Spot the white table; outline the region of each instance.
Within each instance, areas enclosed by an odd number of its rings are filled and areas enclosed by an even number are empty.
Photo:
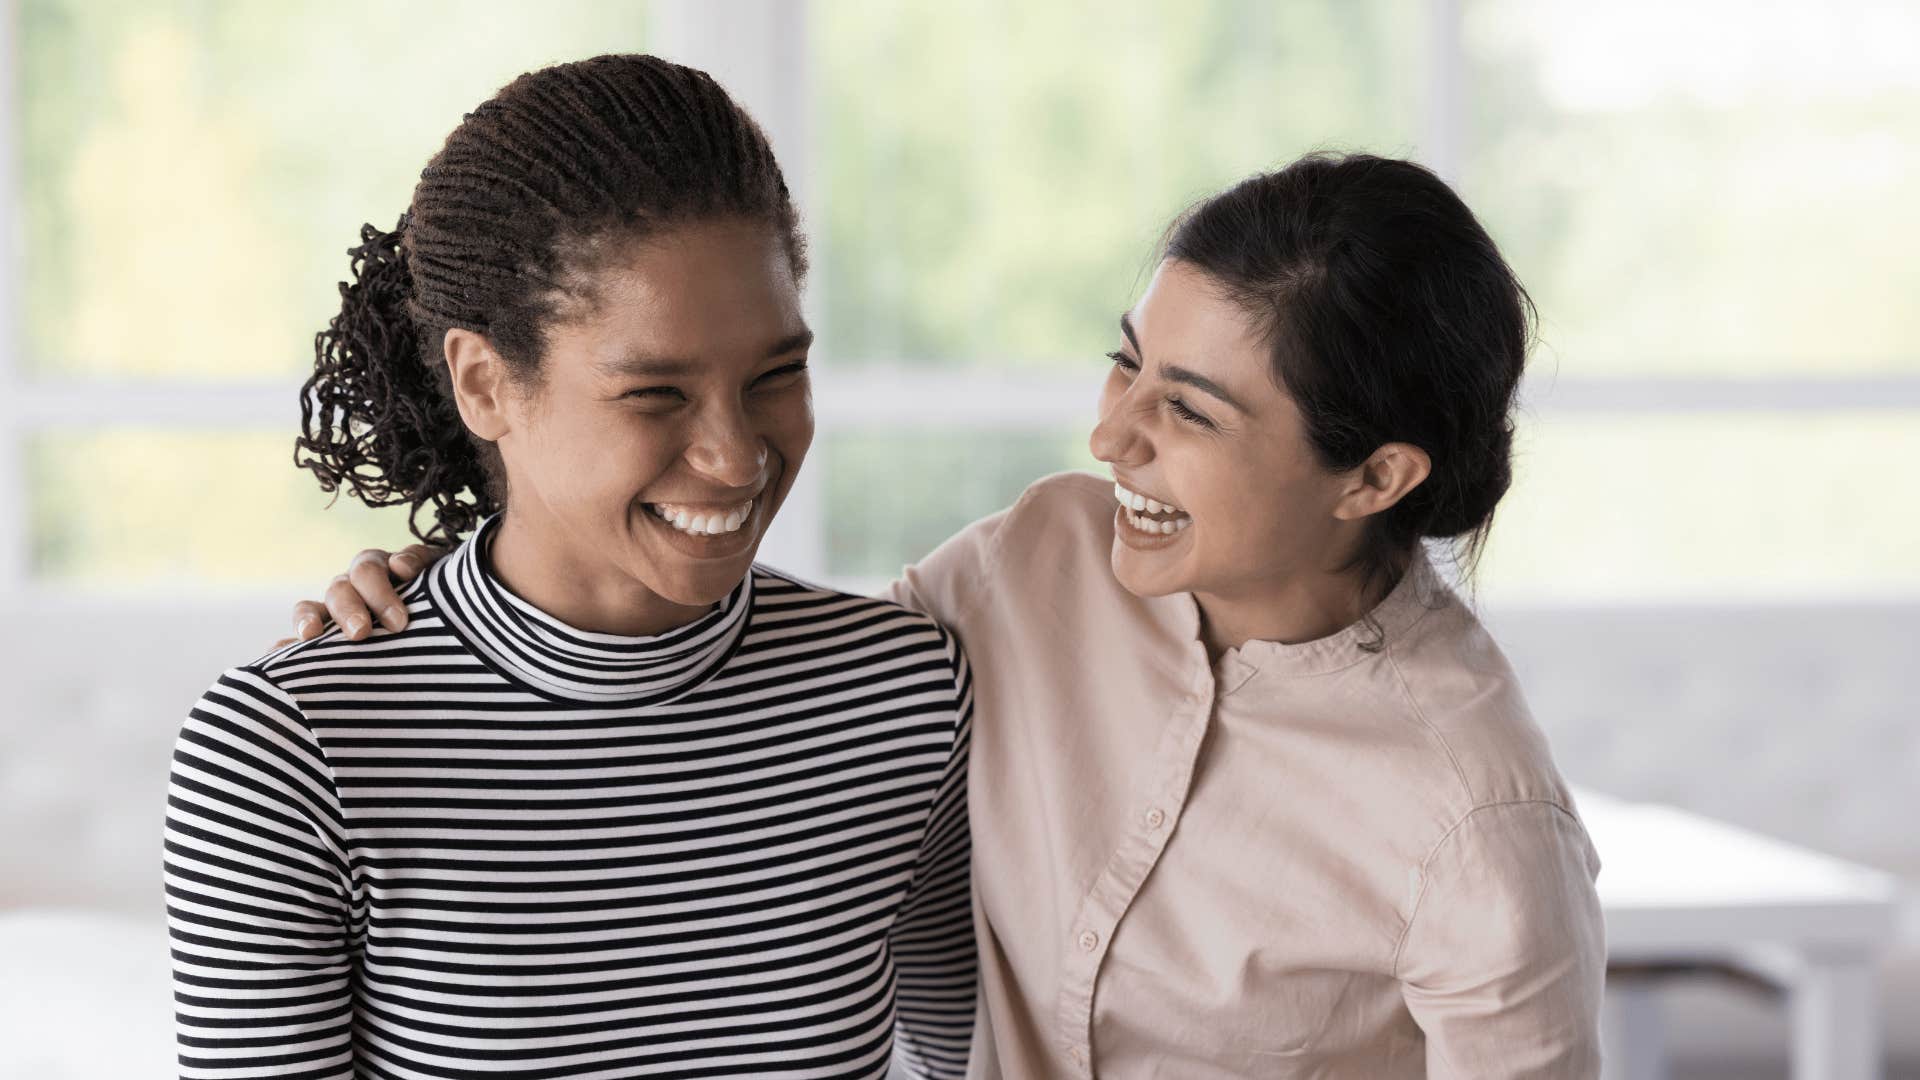
[[[1765,980],[1786,991],[1791,1027],[1793,1080],[1878,1080],[1881,1052],[1875,966],[1897,930],[1898,886],[1890,875],[1848,863],[1668,806],[1623,801],[1580,790],[1577,802],[1603,863],[1597,886],[1605,916],[1610,964],[1626,965],[1706,964],[1727,966]],[[1608,1080],[1655,1080],[1665,1075],[1657,989],[1627,985],[1609,988],[1606,1022]]]

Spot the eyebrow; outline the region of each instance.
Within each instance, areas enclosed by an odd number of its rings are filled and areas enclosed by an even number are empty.
[[[702,369],[703,365],[691,359],[683,358],[652,356],[636,353],[619,359],[601,362],[595,366],[603,375],[660,378],[683,376],[696,373]],[[809,329],[778,339],[766,350],[765,360],[810,348],[815,338],[814,332]]]
[[[1250,415],[1251,411],[1231,394],[1213,381],[1189,369],[1169,364],[1158,364],[1155,369],[1161,376],[1169,381],[1190,386],[1202,391],[1244,414]],[[1144,364],[1145,358],[1129,315],[1123,312],[1119,320],[1121,330]]]

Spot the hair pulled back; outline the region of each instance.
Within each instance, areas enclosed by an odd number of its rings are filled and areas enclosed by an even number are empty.
[[[1469,577],[1481,554],[1497,506],[1512,481],[1512,408],[1531,335],[1532,305],[1520,283],[1472,212],[1444,182],[1420,164],[1365,155],[1314,154],[1275,172],[1255,175],[1191,208],[1170,228],[1164,254],[1201,269],[1254,318],[1271,342],[1273,374],[1304,417],[1307,436],[1322,465],[1337,472],[1355,468],[1386,442],[1405,442],[1422,448],[1431,458],[1431,474],[1394,506],[1371,520],[1355,562],[1371,587],[1392,579],[1424,538],[1455,540],[1455,558]]]
[[[458,327],[483,334],[522,385],[537,385],[549,326],[570,305],[593,302],[591,275],[618,244],[679,224],[732,216],[762,221],[779,232],[798,276],[805,272],[804,251],[792,198],[763,132],[709,75],[654,56],[606,55],[522,74],[463,118],[421,173],[410,204],[391,231],[363,224],[359,245],[349,250],[353,281],[339,283],[341,310],[315,338],[315,367],[301,394],[302,434],[296,439],[295,463],[313,472],[326,492],[344,488],[370,506],[410,504],[409,527],[424,542],[448,544],[507,503],[504,472],[496,447],[468,433],[455,406],[442,344],[447,330]]]

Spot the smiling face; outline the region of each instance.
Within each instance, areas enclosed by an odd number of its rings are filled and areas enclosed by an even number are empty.
[[[1122,340],[1102,394],[1099,422],[1090,441],[1093,454],[1112,468],[1118,503],[1111,565],[1121,585],[1140,596],[1187,592],[1231,599],[1276,595],[1301,578],[1334,572],[1358,535],[1359,523],[1351,518],[1353,478],[1323,469],[1307,439],[1302,416],[1272,375],[1270,348],[1243,311],[1205,274],[1186,263],[1163,261],[1136,307],[1122,318]]]
[[[679,226],[649,237],[593,273],[588,298],[550,326],[538,384],[501,393],[497,435],[472,426],[499,446],[507,477],[509,505],[495,550],[496,567],[511,588],[565,620],[640,633],[682,623],[722,598],[743,579],[810,446],[814,426],[806,361],[810,342],[791,261],[777,231],[758,223],[728,220]],[[477,372],[461,409],[485,395]]]

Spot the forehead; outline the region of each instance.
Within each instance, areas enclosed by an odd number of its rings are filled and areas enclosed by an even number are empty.
[[[602,260],[583,283],[589,303],[562,315],[550,336],[555,345],[567,344],[594,361],[614,361],[636,354],[692,360],[763,359],[769,341],[804,330],[798,282],[780,234],[774,228],[754,222],[728,220],[678,226],[629,244]]]
[[[1240,367],[1243,361],[1264,361],[1268,349],[1251,315],[1227,295],[1223,285],[1193,265],[1176,260],[1164,260],[1159,266],[1129,318],[1150,360],[1161,360],[1213,374],[1223,374],[1228,366]]]

